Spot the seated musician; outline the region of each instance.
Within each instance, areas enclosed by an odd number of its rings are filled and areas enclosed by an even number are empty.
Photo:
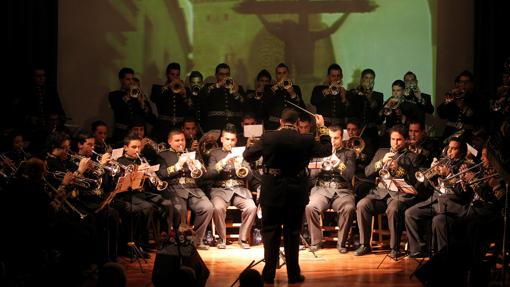
[[[232,148],[237,144],[237,134],[234,126],[228,125],[223,131],[220,139],[222,144],[222,148],[212,150],[208,167],[208,173],[210,178],[215,180],[211,192],[211,201],[214,207],[213,219],[216,227],[216,231],[220,239],[217,245],[219,249],[226,249],[226,228],[225,221],[227,208],[231,203],[242,211],[241,217],[242,221],[239,231],[239,244],[243,249],[249,249],[250,247],[248,240],[251,228],[254,222],[257,208],[252,198],[252,194],[248,188],[247,181],[254,189],[259,185],[256,179],[252,175],[248,163],[244,161],[242,154],[237,155],[232,155]]]
[[[203,243],[203,239],[207,228],[213,216],[213,206],[203,191],[198,187],[197,182],[202,176],[204,172],[204,168],[199,160],[200,156],[196,152],[196,159],[191,158],[189,154],[185,153],[186,140],[182,130],[173,130],[169,133],[167,142],[170,147],[169,150],[164,151],[159,154],[161,158],[158,174],[162,180],[166,180],[169,184],[169,190],[171,194],[175,209],[174,228],[181,223],[186,223],[187,206],[195,213],[194,229],[196,233],[195,238],[195,246],[201,250],[206,250],[210,247]]]
[[[446,157],[441,160],[432,163],[432,168],[422,173],[425,175],[425,182],[430,188],[436,190],[430,198],[406,210],[405,215],[405,222],[407,230],[407,235],[409,239],[410,256],[415,258],[428,256],[428,247],[423,235],[425,232],[420,227],[423,222],[431,222],[432,226],[433,248],[437,251],[447,246],[448,242],[447,233],[447,221],[453,222],[454,219],[464,216],[467,210],[472,197],[472,192],[464,190],[459,182],[454,184],[448,188],[447,192],[440,192],[436,183],[438,175],[443,179],[450,175],[458,173],[464,161],[467,149],[466,144],[461,138],[455,137],[451,137],[448,144]]]
[[[371,232],[371,222],[372,216],[382,213],[386,213],[390,232],[390,246],[391,250],[390,257],[394,258],[398,258],[400,254],[400,237],[403,230],[403,224],[400,223],[403,217],[405,209],[413,205],[418,200],[417,196],[405,191],[401,188],[396,188],[392,186],[396,180],[404,180],[408,185],[413,185],[417,182],[414,176],[415,169],[418,165],[417,160],[417,155],[407,150],[405,143],[405,135],[407,134],[403,126],[397,125],[390,130],[390,142],[391,148],[380,148],[376,153],[370,164],[366,167],[365,172],[367,177],[371,176],[375,173],[379,173],[381,178],[376,187],[371,190],[367,196],[359,201],[357,205],[357,218],[360,235],[360,242],[361,246],[355,251],[355,255],[360,256],[371,252],[370,244]]]
[[[342,136],[343,130],[338,126],[330,126],[329,131],[333,148],[333,155],[324,159],[321,170],[317,175],[317,181],[315,185],[311,190],[310,201],[305,208],[305,214],[311,236],[311,244],[310,248],[313,252],[319,249],[322,238],[322,233],[320,223],[320,213],[329,208],[333,208],[338,215],[338,239],[337,248],[340,253],[347,253],[346,243],[350,228],[355,215],[355,204],[354,195],[352,187],[352,180],[356,167],[356,156],[354,150],[343,148]]]

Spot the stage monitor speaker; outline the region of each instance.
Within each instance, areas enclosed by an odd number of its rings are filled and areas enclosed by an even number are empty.
[[[196,280],[196,286],[205,286],[207,280],[209,276],[210,272],[197,251],[193,245],[188,245],[180,246],[173,244],[165,247],[157,251],[153,269],[152,280],[155,287],[164,286],[185,286],[191,281]],[[191,268],[194,272],[194,276],[190,276],[189,271]]]

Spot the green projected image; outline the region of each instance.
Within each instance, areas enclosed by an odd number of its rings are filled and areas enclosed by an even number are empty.
[[[60,49],[62,90],[71,89],[66,82],[76,77],[77,63],[86,70],[100,71],[90,75],[90,92],[102,96],[109,90],[118,88],[117,72],[122,67],[128,66],[134,68],[145,90],[149,92],[151,84],[163,82],[166,65],[171,62],[181,63],[183,77],[193,70],[199,70],[206,78],[214,75],[214,67],[221,62],[229,63],[234,80],[246,88],[252,88],[258,71],[265,68],[273,73],[276,65],[282,61],[289,66],[292,80],[302,88],[305,101],[309,103],[312,87],[323,82],[329,65],[335,62],[343,67],[344,85],[349,88],[357,84],[361,70],[372,67],[376,73],[375,89],[384,93],[386,98],[391,95],[391,83],[410,70],[417,74],[420,88],[423,92],[434,93],[435,58],[434,11],[435,0],[409,0],[405,1],[383,0],[372,1],[356,0],[174,0],[129,1],[118,0],[83,2],[75,0],[63,1],[60,8]],[[97,12],[97,20],[85,24],[81,21],[83,9]],[[108,110],[101,108],[99,115]]]

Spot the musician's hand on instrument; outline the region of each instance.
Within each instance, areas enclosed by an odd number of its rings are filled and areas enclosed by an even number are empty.
[[[139,171],[145,171],[149,169],[150,167],[151,166],[147,163],[143,163],[139,165],[138,168]]]
[[[322,94],[325,96],[328,96],[332,94],[330,89],[328,88],[322,90]]]
[[[323,116],[319,114],[315,114],[314,116],[315,116],[316,125],[319,127],[323,127],[324,125],[324,120]]]
[[[65,186],[70,184],[74,178],[74,176],[72,172],[66,172],[66,173],[63,178],[61,184]]]
[[[98,162],[102,165],[106,165],[111,159],[111,154],[109,153],[104,153],[101,157],[100,162]]]
[[[450,174],[450,168],[448,166],[442,165],[438,165],[440,166],[436,166],[437,171],[440,176],[444,177],[448,176],[449,172]]]
[[[435,157],[434,157],[430,166],[431,167],[435,166],[439,160]]]
[[[183,168],[185,163],[187,162],[187,157],[185,155],[181,155],[179,158],[177,163],[176,164],[176,170],[179,170]]]
[[[385,154],[382,160],[383,164],[385,164],[390,160],[392,160],[394,155],[396,154],[392,152],[389,152]]]
[[[190,150],[198,151],[199,147],[199,143],[198,140],[193,140],[190,148],[192,149]]]
[[[91,163],[91,159],[89,158],[82,158],[79,163],[77,171],[81,174],[83,174],[86,170],[92,166]]]

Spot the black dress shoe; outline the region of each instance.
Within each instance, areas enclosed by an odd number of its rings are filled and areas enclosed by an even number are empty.
[[[297,276],[299,277],[295,277],[289,278],[288,283],[291,284],[296,283],[300,283],[305,281],[305,276],[301,275]]]
[[[402,252],[398,250],[394,249],[393,248],[390,252],[389,257],[396,260],[403,256],[405,256],[405,252]]]
[[[371,252],[371,248],[369,246],[361,245],[358,249],[354,251],[354,255],[357,256],[362,256],[370,253]]]

